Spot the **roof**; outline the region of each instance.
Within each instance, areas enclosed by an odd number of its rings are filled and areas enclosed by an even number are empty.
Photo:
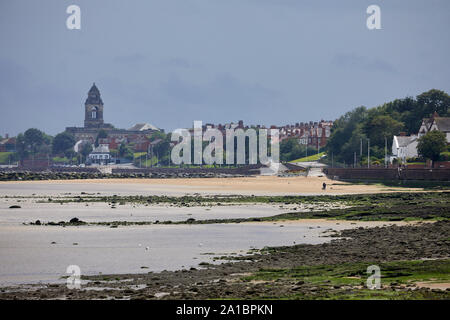
[[[100,145],[94,149],[91,153],[92,154],[96,154],[103,153],[101,154],[108,153],[110,152],[108,145]]]
[[[398,142],[398,146],[401,147],[405,147],[416,140],[417,140],[417,136],[413,135],[414,136],[395,136]]]
[[[437,127],[439,131],[446,132],[450,132],[450,117],[440,117],[437,112],[434,112],[431,118],[424,118],[422,122],[422,126],[425,126],[426,132],[430,131],[431,127],[435,124]],[[424,133],[424,130],[420,131]]]
[[[450,132],[450,117],[436,117],[434,119],[439,131],[446,132]]]
[[[103,102],[101,98],[100,92],[94,82],[88,93],[88,97],[85,103],[88,104],[103,104]]]
[[[16,142],[16,138],[12,137],[13,138],[6,138],[0,141],[1,146],[2,145],[7,144],[15,144]]]
[[[155,130],[159,131],[159,129],[155,126],[151,124],[147,123],[138,123],[140,124],[135,124],[134,126],[127,130],[132,131],[142,131],[151,130]]]

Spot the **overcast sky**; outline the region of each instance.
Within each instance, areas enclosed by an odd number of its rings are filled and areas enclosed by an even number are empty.
[[[105,106],[104,120],[120,128],[129,128],[136,123],[148,122],[167,130],[192,126],[192,121],[224,123],[242,119],[246,124],[292,124],[296,122],[335,118],[360,105],[372,107],[394,99],[417,95],[434,87],[450,93],[450,69],[449,65],[450,43],[450,1],[446,0],[341,0],[42,0],[38,1],[0,0],[0,135],[19,133],[33,126],[53,135],[64,130],[66,126],[83,126],[85,98],[90,87],[94,81],[100,89]],[[366,9],[371,3],[381,6],[382,30],[368,30],[366,26]],[[67,30],[66,25],[66,9],[71,3],[81,7],[81,30]]]

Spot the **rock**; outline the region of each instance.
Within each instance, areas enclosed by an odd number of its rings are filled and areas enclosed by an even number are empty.
[[[34,224],[37,225],[41,225],[41,224],[40,220],[36,220]]]
[[[13,209],[17,209],[22,207],[18,205],[17,205],[13,205],[8,208]]]
[[[76,218],[73,218],[68,222],[73,223],[78,223],[81,221],[79,219],[75,217]]]

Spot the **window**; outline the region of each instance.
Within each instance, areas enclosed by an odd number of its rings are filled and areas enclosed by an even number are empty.
[[[96,107],[92,108],[91,117],[93,119],[97,119],[97,113],[98,109],[99,108]]]

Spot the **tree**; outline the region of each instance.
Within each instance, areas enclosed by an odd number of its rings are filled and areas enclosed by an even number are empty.
[[[72,159],[78,154],[73,150],[75,149],[70,148],[68,150],[67,148],[64,152],[65,157],[71,162],[72,162]]]
[[[370,153],[378,158],[384,158],[385,138],[387,138],[387,148],[391,149],[393,135],[398,135],[401,131],[405,131],[408,135],[417,134],[423,118],[430,117],[435,111],[442,117],[446,117],[450,116],[449,112],[450,102],[450,96],[446,93],[439,90],[433,89],[419,95],[415,98],[411,97],[407,97],[403,99],[397,99],[374,108],[368,109],[361,107],[355,109],[342,116],[334,122],[332,129],[330,138],[328,139],[326,149],[329,156],[333,154],[336,161],[350,163],[354,161],[354,153],[360,154],[361,139],[362,139],[364,152],[362,154],[367,153],[367,139],[370,139]]]
[[[370,140],[373,145],[382,146],[385,144],[385,136],[388,140],[389,146],[392,141],[393,136],[399,134],[403,127],[403,123],[393,119],[393,118],[388,115],[377,115],[367,121],[364,127],[365,134],[370,138]]]
[[[119,157],[123,157],[127,159],[133,159],[134,155],[133,152],[130,147],[125,144],[126,143],[121,143],[121,144],[118,151]]]
[[[24,134],[20,133],[17,137],[16,144],[18,154],[20,159],[26,159],[30,154],[34,155],[37,153],[49,153],[50,149],[49,147],[52,140],[51,137],[39,130],[34,128],[26,130]]]
[[[418,144],[417,148],[419,155],[432,160],[433,162],[439,159],[440,153],[445,151],[447,143],[446,142],[446,137],[444,133],[439,131],[431,131],[426,134],[418,139]]]
[[[108,136],[107,132],[103,129],[101,129],[98,134],[95,141],[95,147],[98,147],[99,145],[99,139],[104,139],[108,137]]]
[[[120,157],[124,157],[127,151],[127,148],[125,143],[121,143],[119,147],[118,154]]]
[[[45,139],[44,134],[43,132],[37,129],[33,128],[26,130],[24,134],[24,140],[25,144],[34,155],[44,143]]]
[[[25,142],[25,138],[23,133],[18,134],[18,135],[16,139],[16,145],[17,153],[19,157],[19,159],[25,159],[27,156],[29,152],[27,149],[26,143]]]
[[[89,143],[83,143],[80,152],[82,156],[84,161],[87,157],[93,150],[92,145]]]
[[[53,154],[57,154],[66,153],[68,149],[73,149],[74,146],[76,142],[75,137],[71,134],[67,132],[63,132],[55,136],[53,140],[52,149]]]
[[[365,107],[361,106],[347,113],[336,120],[333,125],[331,135],[327,142],[326,148],[329,155],[333,154],[334,158],[338,161],[353,162],[354,152],[360,151],[360,139],[366,140],[366,136],[363,132],[363,126],[368,116],[368,112]]]
[[[432,114],[435,112],[444,117],[449,116],[450,96],[446,93],[440,90],[432,89],[417,96],[417,100],[418,106],[421,110],[424,117]]]

